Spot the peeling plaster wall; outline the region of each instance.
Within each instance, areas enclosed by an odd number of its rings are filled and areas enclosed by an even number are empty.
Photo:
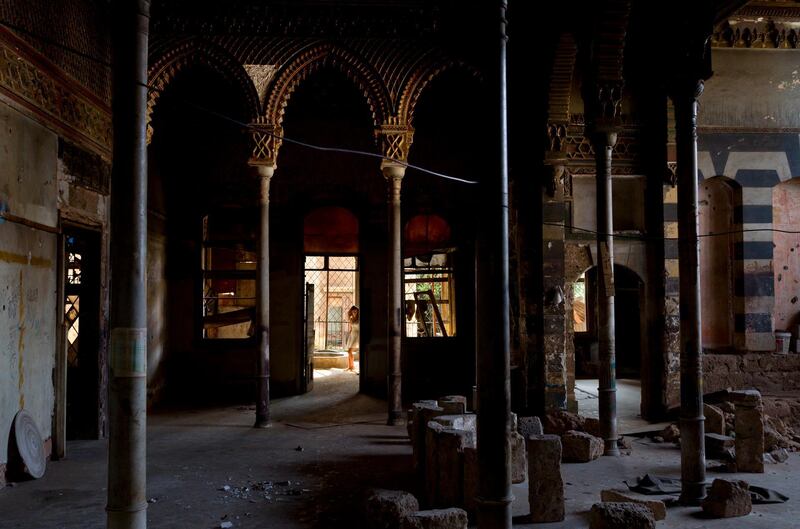
[[[741,49],[713,48],[712,55],[714,75],[707,81],[700,103],[699,126],[777,128],[800,127],[800,66],[795,52],[773,49]]]
[[[6,221],[0,221],[0,466],[8,461],[8,438],[14,416],[21,407],[31,413],[44,440],[50,438],[54,403],[53,372],[56,347],[56,235]],[[51,227],[57,224],[56,187],[57,137],[4,104],[0,104],[0,148],[2,162],[0,166],[0,207],[11,214]]]

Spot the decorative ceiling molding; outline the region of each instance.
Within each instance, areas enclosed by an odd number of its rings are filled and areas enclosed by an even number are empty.
[[[104,102],[69,76],[8,29],[0,28],[0,93],[5,101],[58,134],[108,161],[112,154],[112,133],[111,110]]]
[[[754,20],[734,17],[716,27],[710,45],[719,48],[779,49],[797,49],[799,44],[800,36],[798,32],[799,23],[789,24],[785,22],[776,22],[772,20]]]

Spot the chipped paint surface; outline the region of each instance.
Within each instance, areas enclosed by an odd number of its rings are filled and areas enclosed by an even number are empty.
[[[9,432],[14,416],[21,407],[33,415],[43,439],[50,437],[54,402],[53,375],[56,347],[56,235],[10,222],[5,222],[0,225],[0,465],[7,462]],[[57,157],[57,141],[54,135],[0,103],[0,150],[8,154],[0,165],[0,200],[12,213],[46,225],[54,225],[57,217],[55,175],[55,161]]]

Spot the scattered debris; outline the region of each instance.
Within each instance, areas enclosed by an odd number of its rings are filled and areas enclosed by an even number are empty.
[[[644,505],[635,503],[613,502],[593,504],[590,515],[590,529],[655,529],[655,520],[652,512]]]
[[[153,497],[149,499],[148,500],[147,502],[151,504],[156,503],[158,502],[158,498],[154,497]]]
[[[277,496],[298,496],[310,491],[310,489],[304,488],[287,488],[293,485],[300,485],[302,482],[280,481],[275,482],[269,481],[250,481],[247,485],[239,487],[233,487],[229,485],[225,485],[217,490],[227,493],[227,497],[236,499],[247,500],[254,504],[259,499],[263,499],[267,501],[271,501]]]
[[[305,449],[301,446],[297,446],[294,450],[300,452],[301,452]]]
[[[704,512],[708,515],[717,518],[723,518],[744,516],[750,513],[752,509],[751,497],[748,483],[744,481],[730,481],[719,479],[715,479],[712,484],[705,499],[701,505]]]
[[[225,521],[225,522],[220,523],[219,528],[222,529],[229,529],[234,527],[233,523],[229,521]]]

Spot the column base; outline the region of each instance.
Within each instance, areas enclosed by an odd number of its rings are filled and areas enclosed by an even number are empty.
[[[387,423],[388,426],[404,425],[405,421],[401,412],[390,411],[388,416]]]
[[[679,500],[679,504],[687,506],[699,506],[706,495],[706,486],[705,482],[692,482],[682,481],[682,491]]]
[[[272,425],[271,421],[267,418],[257,418],[253,426],[255,428],[263,429],[270,428]]]
[[[132,510],[112,510],[107,507],[107,529],[147,529],[147,506],[146,502],[143,506],[133,507]]]
[[[511,505],[514,499],[513,493],[507,496],[497,499],[488,499],[480,497],[475,498],[477,506],[477,517],[478,527],[489,529],[511,529],[513,519]]]
[[[620,456],[620,452],[618,446],[618,439],[612,440],[604,440],[604,451],[603,456]]]

